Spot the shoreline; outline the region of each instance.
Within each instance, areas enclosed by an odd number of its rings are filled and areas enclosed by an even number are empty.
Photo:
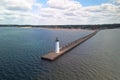
[[[34,27],[30,26],[26,26],[24,27],[18,27],[20,28],[24,28],[28,29],[33,28],[41,29],[54,30],[73,30],[77,31],[75,30],[79,31],[78,30],[91,31],[96,31],[91,29],[87,29],[75,28],[53,28],[49,27],[51,28],[45,27]]]
[[[43,29],[54,30],[77,30],[78,32],[78,30],[91,31],[97,31],[95,30],[87,29],[75,28],[48,28],[44,27],[46,28],[42,27],[38,27],[39,29]],[[36,27],[31,27],[34,28],[38,28]]]

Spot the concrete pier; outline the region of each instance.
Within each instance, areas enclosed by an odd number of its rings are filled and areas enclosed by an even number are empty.
[[[90,38],[95,35],[98,31],[97,29],[96,31],[95,31],[92,33],[88,35],[78,39],[68,44],[61,48],[59,54],[55,53],[56,52],[51,52],[42,56],[41,58],[47,60],[52,61],[56,59],[67,52],[71,50],[77,46]]]

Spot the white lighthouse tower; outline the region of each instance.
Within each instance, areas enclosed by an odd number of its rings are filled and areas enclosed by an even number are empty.
[[[60,52],[59,41],[57,37],[56,39],[55,48],[55,52],[58,53]]]

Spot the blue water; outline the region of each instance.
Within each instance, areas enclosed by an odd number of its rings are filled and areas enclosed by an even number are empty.
[[[44,61],[46,60],[41,60],[41,56],[49,52],[54,50],[55,41],[56,37],[58,37],[60,41],[60,45],[61,47],[68,43],[86,35],[94,31],[68,30],[55,30],[36,28],[27,28],[7,27],[1,27],[0,30],[0,80],[120,80],[120,38],[119,33],[120,35],[120,29],[114,29],[102,30],[93,37],[88,40],[80,45],[69,52],[62,56],[58,59],[52,62]]]
[[[62,76],[66,74],[64,74],[64,68],[66,71],[66,68],[68,67],[64,66],[65,62],[71,58],[72,58],[72,56],[68,58],[64,58],[65,56],[63,58],[65,59],[60,58],[54,62],[46,62],[48,61],[41,60],[41,56],[49,52],[54,50],[55,42],[55,38],[58,37],[60,41],[60,45],[61,47],[68,43],[86,35],[94,31],[75,30],[54,30],[38,28],[26,28],[8,27],[1,27],[0,30],[0,80],[62,80],[65,78]],[[63,69],[63,71],[60,71],[59,67],[60,68],[61,64],[63,64],[62,68],[60,69]],[[55,72],[63,73],[62,75],[55,74],[57,73]],[[62,63],[58,60],[66,60],[62,62]],[[73,67],[74,69],[74,65],[70,64],[72,65],[67,65]],[[69,78],[69,74],[65,76]],[[70,60],[69,62],[71,62]],[[74,72],[72,73],[74,74]],[[72,76],[74,77],[74,75]],[[71,79],[70,77],[69,79]]]

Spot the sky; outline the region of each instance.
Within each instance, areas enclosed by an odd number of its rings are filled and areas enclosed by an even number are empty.
[[[0,24],[16,24],[23,25],[27,24],[32,25],[73,25],[90,24],[107,24],[120,23],[120,0],[4,0],[0,1]]]

